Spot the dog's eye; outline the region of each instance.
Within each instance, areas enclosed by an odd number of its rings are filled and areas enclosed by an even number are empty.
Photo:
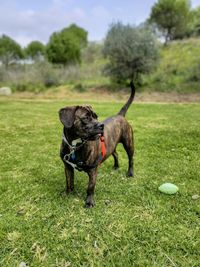
[[[88,119],[92,118],[91,117],[91,114],[89,113],[87,113],[85,118]]]

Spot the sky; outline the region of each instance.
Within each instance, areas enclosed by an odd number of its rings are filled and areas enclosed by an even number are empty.
[[[100,41],[104,39],[111,23],[120,21],[125,24],[137,25],[148,18],[152,7],[156,0],[103,0],[99,1],[95,0],[0,0],[0,34],[6,34],[15,40],[23,46],[25,46],[33,40],[38,40],[44,43],[48,42],[50,36],[53,32],[58,31],[74,23],[88,31],[88,39],[91,41]],[[191,3],[193,8],[200,5],[200,0],[192,0]]]

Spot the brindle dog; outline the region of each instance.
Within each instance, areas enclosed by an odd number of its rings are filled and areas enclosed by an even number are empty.
[[[135,87],[132,81],[130,84],[131,88],[131,95],[126,103],[119,112],[118,114],[105,120],[101,123],[98,122],[97,117],[90,106],[73,106],[60,109],[59,114],[60,120],[64,126],[63,133],[63,137],[61,146],[60,155],[65,167],[66,183],[66,193],[71,193],[74,189],[74,168],[85,171],[89,177],[85,207],[90,208],[94,206],[94,202],[93,198],[96,181],[98,165],[107,159],[112,154],[114,158],[114,169],[119,168],[118,157],[116,147],[118,143],[122,143],[126,152],[127,152],[129,163],[127,176],[131,177],[134,176],[133,165],[134,146],[133,139],[133,132],[132,128],[125,118],[125,115],[134,98],[135,92]],[[106,152],[103,158],[101,157],[102,147],[102,142],[100,140],[102,135],[104,136]]]

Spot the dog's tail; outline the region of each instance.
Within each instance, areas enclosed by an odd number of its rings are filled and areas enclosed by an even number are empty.
[[[119,112],[118,115],[124,116],[125,118],[125,115],[134,98],[135,94],[135,86],[132,80],[130,83],[131,90],[131,94],[127,102],[126,103]]]

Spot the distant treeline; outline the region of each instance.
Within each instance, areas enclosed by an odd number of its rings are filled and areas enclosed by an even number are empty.
[[[157,66],[159,58],[159,46],[161,46],[163,39],[165,45],[174,40],[180,39],[184,39],[195,36],[200,36],[200,6],[192,10],[190,0],[158,0],[152,8],[148,19],[143,23],[137,27],[120,23],[115,23],[110,26],[104,41],[99,51],[106,60],[105,66],[102,70],[102,74],[110,77],[113,82],[122,83],[126,83],[127,79],[134,79],[139,82],[142,74],[149,73]],[[69,66],[76,66],[80,65],[84,58],[92,58],[98,46],[89,44],[87,36],[88,34],[86,30],[72,23],[72,25],[52,34],[49,39],[48,43],[45,45],[39,41],[33,41],[24,48],[23,48],[14,40],[5,34],[0,37],[0,57],[1,67],[6,69],[19,63],[25,65],[29,65],[40,62],[45,62],[49,69],[53,68],[48,64],[52,64],[58,68]],[[56,83],[50,81],[54,79],[49,76],[44,85],[56,85]],[[2,84],[4,77],[0,72],[0,81]],[[88,64],[91,62],[88,59]]]

